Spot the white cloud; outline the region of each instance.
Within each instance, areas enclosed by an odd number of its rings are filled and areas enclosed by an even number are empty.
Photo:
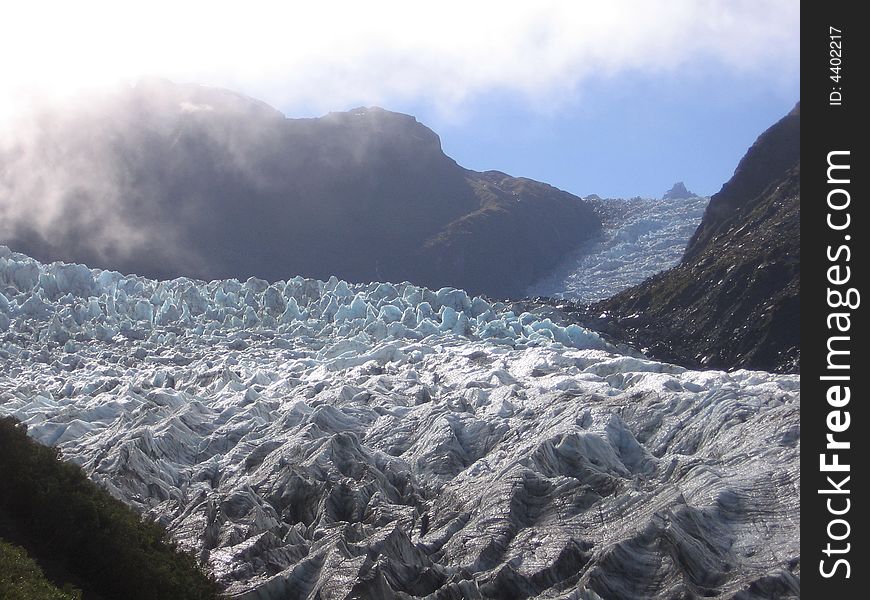
[[[798,63],[799,3],[794,0],[683,0],[510,1],[436,2],[403,1],[295,3],[156,0],[138,3],[82,0],[77,2],[20,2],[4,9],[0,51],[0,112],[33,88],[59,93],[150,75],[230,87],[264,99],[292,114],[294,108],[305,107],[324,111],[361,103],[390,105],[392,100],[425,100],[448,111],[481,93],[496,89],[538,103],[576,92],[590,76],[618,77],[635,70],[670,72],[703,64],[774,77],[784,71],[796,77]]]

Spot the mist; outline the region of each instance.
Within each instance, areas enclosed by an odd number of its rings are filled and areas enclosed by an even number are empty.
[[[309,119],[290,119],[262,102],[226,90],[149,78],[134,85],[79,97],[73,102],[39,105],[5,138],[0,155],[0,242],[43,261],[63,260],[161,279],[183,276],[203,279],[260,277],[271,281],[301,275],[326,279],[333,275],[355,282],[408,280],[436,287],[450,285],[502,295],[516,293],[600,227],[600,220],[581,199],[544,184],[499,173],[479,173],[464,169],[442,152],[439,136],[412,117],[374,107]]]

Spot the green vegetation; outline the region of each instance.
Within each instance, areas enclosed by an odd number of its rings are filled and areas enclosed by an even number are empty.
[[[39,566],[21,549],[0,540],[0,598],[7,600],[77,600],[81,598],[81,592],[67,587],[63,590],[59,589],[46,580]]]
[[[143,600],[204,600],[218,597],[218,586],[200,570],[194,558],[176,549],[163,529],[155,523],[144,521],[132,510],[90,481],[79,467],[60,460],[56,449],[40,445],[26,436],[26,427],[12,417],[0,418],[0,517],[14,525],[17,538],[12,541],[26,547],[34,558],[60,566],[83,591],[86,599],[91,595],[108,599]],[[51,596],[34,587],[34,596],[24,588],[11,594],[2,589],[1,598],[75,598],[66,592]],[[8,560],[27,571],[28,560],[13,552]]]

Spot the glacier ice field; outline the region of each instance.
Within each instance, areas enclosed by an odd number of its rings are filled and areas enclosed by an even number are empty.
[[[568,255],[549,273],[527,289],[527,296],[542,296],[584,302],[594,302],[605,299],[679,263],[688,242],[701,221],[710,197],[695,197],[687,199],[606,199],[593,201],[593,205],[602,218],[603,231],[599,237],[589,241]]]
[[[337,280],[159,281],[63,263],[44,264],[0,246],[0,414],[21,418],[33,438],[54,446],[117,497],[165,525],[182,547],[195,553],[233,599],[455,598],[559,598],[579,600],[706,597],[750,599],[799,597],[799,527],[800,377],[749,371],[695,371],[619,352],[593,332],[575,325],[567,327],[455,289],[430,290],[409,284],[351,284]]]

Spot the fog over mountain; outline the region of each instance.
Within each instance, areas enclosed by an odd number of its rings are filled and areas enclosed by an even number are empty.
[[[62,106],[40,106],[0,144],[0,242],[45,261],[60,259],[161,278],[186,275],[205,279],[258,276],[272,281],[299,275],[328,278],[331,274],[355,282],[408,280],[437,288],[447,284],[496,296],[516,294],[554,265],[561,256],[600,231],[600,220],[582,199],[545,184],[492,171],[482,173],[464,169],[443,153],[438,136],[412,117],[376,108],[362,108],[313,119],[289,119],[266,104],[225,90],[146,79],[135,86],[86,97]]]

